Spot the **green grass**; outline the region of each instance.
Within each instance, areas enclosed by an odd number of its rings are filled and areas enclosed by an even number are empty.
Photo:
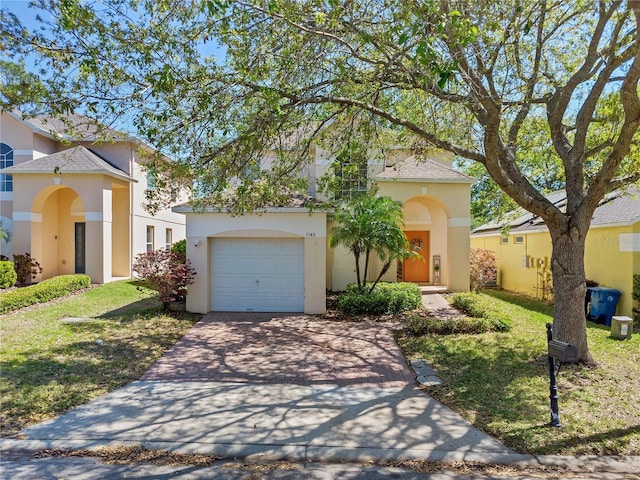
[[[513,320],[513,329],[507,333],[486,333],[477,335],[427,336],[415,338],[404,336],[397,337],[408,358],[423,358],[438,370],[446,386],[429,389],[429,393],[459,413],[479,428],[497,437],[507,445],[522,453],[547,454],[613,454],[640,455],[640,335],[634,334],[632,339],[622,341],[611,339],[608,327],[588,323],[588,336],[591,353],[599,364],[597,368],[578,366],[564,366],[558,378],[562,428],[549,428],[549,386],[545,324],[552,320],[552,308],[531,299],[500,291],[482,293]]]
[[[137,379],[199,319],[200,315],[164,313],[152,290],[140,286],[134,281],[121,281],[102,285],[77,295],[5,315],[0,318],[0,400],[2,407],[0,414],[0,431],[3,436],[15,433],[22,428],[59,414]],[[65,323],[64,318],[75,317],[89,320],[78,323]]]

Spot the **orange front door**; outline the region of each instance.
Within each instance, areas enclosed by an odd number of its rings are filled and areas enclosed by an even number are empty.
[[[429,282],[429,232],[425,231],[407,231],[405,234],[410,244],[410,248],[421,256],[422,260],[418,259],[414,260],[405,260],[403,265],[404,281],[408,282],[425,283]]]

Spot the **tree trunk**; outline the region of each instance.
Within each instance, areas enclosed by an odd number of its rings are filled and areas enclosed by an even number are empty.
[[[354,249],[352,249],[353,253],[354,253],[357,282],[358,290],[362,290],[363,287],[361,283],[360,262],[359,264],[360,258],[360,254],[358,250]]]
[[[549,226],[552,239],[552,269],[554,296],[554,306],[553,339],[570,343],[576,346],[580,363],[595,364],[588,349],[586,329],[585,300],[586,289],[584,263],[585,240],[589,225],[578,225],[568,220],[563,226]]]

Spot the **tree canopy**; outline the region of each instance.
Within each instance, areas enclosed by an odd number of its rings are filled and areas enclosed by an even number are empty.
[[[640,160],[631,147],[639,142],[640,108],[640,54],[638,28],[640,9],[637,0],[476,0],[255,0],[106,0],[92,4],[78,0],[40,0],[43,29],[29,32],[5,9],[0,24],[5,49],[13,59],[36,52],[41,58],[58,110],[84,109],[99,116],[126,116],[145,139],[177,160],[169,166],[173,178],[195,179],[194,204],[219,204],[232,180],[241,181],[232,205],[242,211],[290,190],[305,189],[303,170],[310,142],[330,123],[336,132],[356,118],[372,132],[397,132],[397,140],[427,153],[436,147],[483,166],[496,184],[517,204],[542,218],[549,228],[554,248],[552,263],[556,300],[554,335],[577,344],[581,360],[590,361],[583,315],[584,283],[584,241],[593,211],[606,192],[640,180]],[[545,129],[538,131],[561,164],[561,185],[567,192],[566,208],[548,202],[531,169],[525,166],[528,125],[539,120]],[[270,170],[262,172],[258,166],[268,150],[275,156]]]

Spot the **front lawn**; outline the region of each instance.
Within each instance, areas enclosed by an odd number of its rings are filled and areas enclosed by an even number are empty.
[[[592,355],[599,364],[598,369],[564,365],[558,379],[562,428],[549,428],[549,386],[545,324],[552,321],[551,308],[536,301],[500,291],[491,291],[480,295],[489,297],[501,311],[506,312],[514,322],[511,332],[462,335],[413,337],[399,335],[398,340],[408,358],[423,358],[437,369],[446,386],[428,389],[428,393],[452,408],[478,427],[520,452],[543,454],[607,454],[640,455],[640,335],[636,333],[632,339],[621,341],[610,338],[608,327],[588,323],[589,344]]]
[[[120,281],[99,286],[84,293],[0,317],[0,432],[2,436],[10,435],[25,427],[57,415],[69,409],[136,380],[199,319],[200,315],[163,313],[161,303],[153,297],[156,292],[140,286],[134,281]]]

